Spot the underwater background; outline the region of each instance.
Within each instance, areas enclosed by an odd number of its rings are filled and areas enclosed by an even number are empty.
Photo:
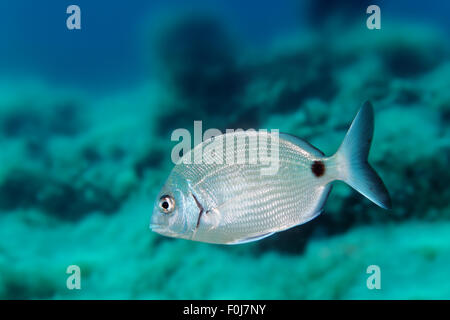
[[[180,1],[33,1],[0,1],[0,199],[0,299],[450,299],[450,49],[450,3],[442,1],[260,1],[252,0]],[[393,210],[384,211],[342,183],[335,184],[322,214],[311,222],[254,243],[231,246],[207,244],[163,237],[148,230],[155,198],[171,169],[172,131],[180,127],[193,131],[193,120],[203,120],[203,128],[275,129],[302,137],[329,155],[334,154],[359,107],[368,99],[375,107],[375,134],[369,159],[384,181],[392,196]],[[81,8],[81,30],[66,29],[67,7],[73,3]],[[381,30],[368,30],[366,8],[374,3],[381,8]],[[69,290],[66,285],[70,264],[81,268],[81,290]],[[369,290],[367,267],[377,264],[381,272],[381,289]]]

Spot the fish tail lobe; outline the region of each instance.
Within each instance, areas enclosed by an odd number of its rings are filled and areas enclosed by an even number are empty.
[[[376,204],[381,207],[387,209],[391,209],[391,200],[388,192],[382,180],[368,162],[368,156],[373,135],[374,123],[374,113],[371,103],[367,101],[362,106],[352,123],[341,145],[335,155],[339,170],[339,174],[338,179],[345,182],[357,191]]]

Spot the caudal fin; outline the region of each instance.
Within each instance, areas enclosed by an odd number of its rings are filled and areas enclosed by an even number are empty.
[[[373,202],[382,208],[391,209],[391,202],[389,194],[385,186],[380,178],[368,162],[368,156],[373,135],[374,121],[374,117],[373,108],[370,102],[365,102],[354,119],[343,141],[336,154],[340,174],[339,178]]]

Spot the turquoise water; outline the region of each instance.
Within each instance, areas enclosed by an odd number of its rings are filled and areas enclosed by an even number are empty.
[[[450,66],[448,4],[401,1],[391,4],[381,3],[381,30],[367,30],[365,10],[370,3],[362,1],[338,6],[332,1],[245,1],[194,1],[187,5],[182,1],[133,1],[127,4],[81,1],[81,30],[66,29],[66,3],[39,5],[20,1],[0,5],[0,113],[0,299],[450,299],[450,191],[448,187],[450,154]],[[342,183],[335,184],[322,214],[311,222],[257,242],[235,246],[216,245],[166,238],[151,232],[148,228],[155,198],[173,166],[171,133],[179,127],[193,131],[195,119],[203,121],[203,128],[277,129],[304,138],[329,156],[335,152],[358,108],[369,99],[375,108],[375,133],[369,159],[390,191],[394,209],[385,212]],[[79,266],[81,289],[68,289],[68,266]],[[366,269],[377,265],[380,288],[369,289],[367,283],[374,274]]]

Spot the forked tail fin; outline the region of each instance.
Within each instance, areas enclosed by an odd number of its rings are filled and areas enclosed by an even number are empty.
[[[342,143],[335,155],[337,159],[339,168],[339,179],[342,180],[376,204],[381,207],[387,209],[391,209],[391,202],[389,194],[385,186],[380,178],[368,162],[368,156],[373,135],[374,121],[374,117],[373,108],[370,102],[365,102],[354,119]]]

